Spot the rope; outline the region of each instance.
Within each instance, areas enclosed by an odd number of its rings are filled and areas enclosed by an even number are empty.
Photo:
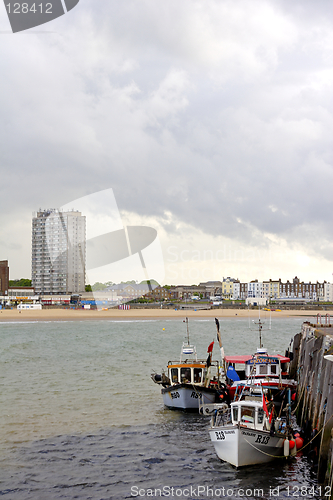
[[[333,416],[333,414],[332,414],[325,424],[322,427],[308,443],[298,450],[296,451],[298,452],[303,451],[318,435],[324,428],[332,418]],[[274,455],[269,454],[258,448],[251,443],[245,438],[243,439],[251,446],[261,453],[267,456],[269,456],[275,458],[285,458],[285,455],[282,456]],[[296,442],[295,445],[296,447]]]
[[[205,389],[205,387],[203,386],[196,386],[195,384],[191,384],[194,389],[195,392],[198,396],[198,398],[199,404],[201,399],[199,396],[201,394],[202,399],[202,403],[204,406],[204,396],[201,391],[200,393],[197,387],[201,387],[201,389]],[[209,404],[214,404],[214,402],[213,402]],[[215,398],[215,393],[214,395],[214,400]]]
[[[244,439],[248,444],[261,453],[267,456],[275,458],[286,458],[286,456],[285,455],[281,456],[276,455],[272,455],[263,451],[264,450],[261,450],[248,441],[245,437]]]
[[[295,414],[297,410],[299,405],[300,405],[301,399],[306,386],[306,384],[303,384],[301,392],[299,396],[297,405],[293,411],[292,412],[293,416]]]
[[[301,451],[305,448],[317,437],[319,433],[323,431],[324,428],[332,418],[333,416],[333,414],[332,414],[325,424],[322,427],[309,442],[305,445],[299,450],[297,451]]]

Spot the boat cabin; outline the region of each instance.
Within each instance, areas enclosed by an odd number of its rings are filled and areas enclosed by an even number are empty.
[[[172,384],[187,383],[197,384],[201,385],[205,379],[207,371],[205,364],[199,363],[181,363],[175,364],[169,362],[168,367],[168,376]]]
[[[245,377],[247,378],[252,376],[257,377],[279,377],[280,373],[280,363],[278,358],[265,355],[261,356],[257,356],[245,362]]]
[[[225,356],[226,370],[227,377],[234,382],[241,380],[248,379],[249,377],[254,378],[262,378],[279,379],[284,378],[287,374],[288,364],[290,359],[284,356],[279,355],[273,356],[269,356],[266,349],[258,349],[256,354],[252,355]]]
[[[203,385],[206,379],[208,368],[205,360],[198,360],[195,346],[191,345],[188,343],[183,343],[180,355],[180,361],[169,361],[167,367],[167,374],[171,384],[172,385],[183,383],[188,383],[196,385]],[[211,362],[211,366],[215,368],[216,372],[216,362]],[[219,382],[216,378],[216,384]],[[209,376],[209,379],[214,378]],[[213,382],[213,380],[210,380],[210,383]]]
[[[239,424],[243,426],[259,430],[263,430],[264,426],[265,418],[265,414],[263,408],[262,399],[261,397],[261,401],[240,401],[231,403],[231,414],[232,424],[235,425]]]

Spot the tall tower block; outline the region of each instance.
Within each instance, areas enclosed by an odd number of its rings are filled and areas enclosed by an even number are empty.
[[[39,210],[32,219],[32,285],[35,289],[36,294],[44,295],[82,293],[85,289],[86,245],[86,218],[79,212],[74,210],[65,212],[55,209]]]

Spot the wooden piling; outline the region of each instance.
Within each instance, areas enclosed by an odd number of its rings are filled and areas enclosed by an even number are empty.
[[[320,325],[307,323],[303,324],[301,333],[295,335],[293,347],[294,358],[290,367],[290,375],[298,380],[297,401],[297,422],[301,426],[304,437],[304,444],[309,443],[304,451],[310,453],[312,458],[316,457],[318,461],[318,482],[326,486],[332,486],[333,480],[332,460],[333,456],[333,361],[324,357],[333,353],[333,332],[330,324]],[[330,490],[332,500],[333,495]]]

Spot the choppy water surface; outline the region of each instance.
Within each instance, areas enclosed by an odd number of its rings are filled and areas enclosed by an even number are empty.
[[[306,458],[298,457],[291,463],[283,462],[237,470],[217,459],[207,431],[208,420],[198,416],[164,410],[159,387],[150,380],[152,370],[160,371],[169,359],[178,359],[186,325],[180,320],[151,320],[147,321],[121,321],[0,323],[1,404],[0,451],[0,494],[9,499],[94,499],[163,497],[176,498],[290,498],[298,496],[318,498],[315,477]],[[226,353],[253,353],[258,345],[257,332],[246,319],[235,318],[221,321],[223,343]],[[303,318],[282,319],[273,321],[272,329],[263,331],[264,346],[272,353],[283,353],[294,334],[300,331]],[[199,357],[205,357],[208,345],[216,336],[214,320],[190,320],[191,341],[196,345]]]

